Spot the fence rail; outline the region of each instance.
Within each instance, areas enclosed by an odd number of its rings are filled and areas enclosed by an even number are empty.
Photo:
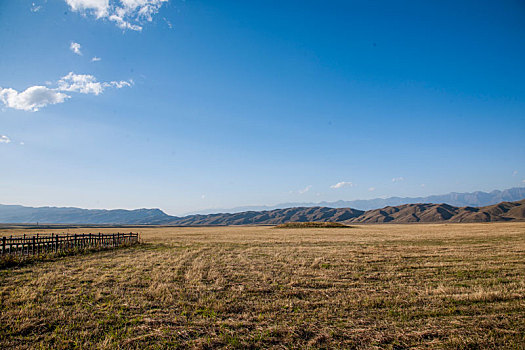
[[[105,234],[99,233],[77,234],[46,234],[42,235],[38,234],[34,235],[12,236],[5,236],[1,238],[1,255],[35,255],[49,253],[56,253],[78,249],[99,248],[110,248],[134,244],[139,242],[139,237],[138,233],[129,232],[131,233],[121,233]]]

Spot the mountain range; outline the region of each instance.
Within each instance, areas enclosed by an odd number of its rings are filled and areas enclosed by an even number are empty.
[[[70,207],[40,207],[36,208],[17,205],[0,205],[0,223],[18,223],[75,224],[124,224],[128,225],[143,224],[161,224],[174,218],[176,218],[168,215],[159,209],[145,209],[127,210],[119,209],[113,210],[89,209],[85,209]]]
[[[388,206],[396,206],[404,204],[427,203],[435,203],[433,204],[446,203],[457,207],[470,206],[477,207],[495,204],[505,201],[517,201],[525,198],[525,187],[517,187],[504,190],[496,190],[489,192],[480,191],[463,193],[452,192],[447,194],[422,197],[400,197],[378,198],[366,200],[354,200],[348,201],[342,200],[330,202],[325,201],[319,202],[292,202],[282,203],[271,206],[245,206],[226,209],[206,209],[188,213],[185,215],[225,213],[235,213],[249,211],[258,211],[289,208],[296,207],[318,207],[341,208],[353,208],[361,210],[368,210],[380,208]]]
[[[349,208],[305,207],[300,207],[281,209],[276,209],[268,211],[251,211],[239,213],[235,213],[200,215],[193,215],[175,219],[168,224],[173,225],[189,226],[210,225],[274,225],[289,222],[338,222],[348,224],[358,223],[362,224],[375,223],[399,223],[468,222],[519,221],[525,220],[525,199],[514,202],[503,202],[494,205],[482,207],[457,207],[446,204],[434,204],[430,203],[420,204],[406,204],[398,206],[389,206],[379,209],[365,211]]]
[[[182,217],[170,216],[159,209],[113,210],[48,207],[35,208],[16,205],[0,205],[0,223],[84,224],[99,225],[119,224],[124,225],[175,225],[179,226],[212,225],[279,224],[286,222],[329,221],[348,223],[398,223],[421,222],[477,222],[525,220],[525,188],[514,188],[503,191],[494,191],[490,193],[480,192],[427,197],[421,199],[448,197],[458,201],[468,200],[484,202],[499,198],[515,198],[521,196],[520,200],[502,201],[498,204],[479,206],[455,206],[448,203],[407,203],[396,205],[380,206],[370,210],[364,210],[347,207],[306,206],[227,213],[186,215]],[[386,200],[394,201],[394,197]]]

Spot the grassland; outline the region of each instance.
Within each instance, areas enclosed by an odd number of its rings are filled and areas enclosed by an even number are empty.
[[[525,349],[525,223],[492,224],[388,225],[359,226],[353,229],[274,229],[270,227],[168,228],[139,228],[146,244],[128,248],[67,257],[0,271],[0,349],[67,348],[301,348],[430,349],[443,348],[458,349]]]
[[[287,228],[350,228],[353,226],[349,226],[338,222],[290,222],[288,223],[280,224],[275,226],[275,228],[280,228],[278,229]]]

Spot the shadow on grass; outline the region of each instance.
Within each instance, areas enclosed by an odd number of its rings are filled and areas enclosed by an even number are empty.
[[[0,256],[0,270],[15,267],[20,267],[32,264],[38,262],[43,262],[56,261],[65,257],[77,255],[86,255],[106,251],[115,251],[124,249],[128,249],[136,247],[142,247],[147,248],[152,244],[139,242],[141,243],[124,244],[117,247],[104,247],[96,248],[92,247],[88,248],[77,248],[64,250],[59,252],[43,253],[32,255],[15,255],[9,254]]]

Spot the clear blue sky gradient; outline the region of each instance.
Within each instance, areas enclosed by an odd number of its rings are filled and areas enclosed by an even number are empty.
[[[392,196],[412,196],[525,186],[525,2],[513,1],[169,1],[140,32],[120,29],[110,22],[70,11],[64,0],[40,1],[41,9],[32,13],[32,0],[0,1],[0,87],[21,90],[61,78],[70,72],[95,75],[99,81],[134,80],[131,88],[108,89],[98,96],[77,94],[67,101],[32,112],[0,107],[0,134],[10,137],[11,143],[0,143],[0,203],[10,204],[121,208],[158,207],[174,215],[205,208],[286,202],[348,200]],[[76,55],[68,49],[71,42],[81,43],[83,56]],[[330,187],[341,181],[352,182],[353,186]],[[102,57],[100,62],[90,62],[93,56]]]

